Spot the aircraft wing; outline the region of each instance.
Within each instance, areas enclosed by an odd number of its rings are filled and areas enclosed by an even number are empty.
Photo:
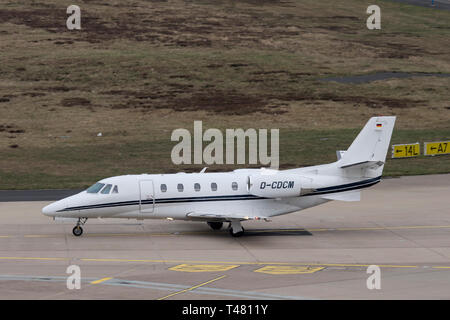
[[[186,216],[193,219],[204,220],[212,221],[217,220],[221,221],[238,220],[256,220],[265,219],[268,217],[262,217],[249,214],[239,213],[211,213],[193,212],[189,212]]]
[[[324,194],[321,198],[329,200],[347,201],[351,202],[358,201],[360,201],[360,191],[351,191],[349,192],[333,193],[325,195]]]

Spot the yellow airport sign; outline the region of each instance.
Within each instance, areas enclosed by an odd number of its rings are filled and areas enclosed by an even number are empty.
[[[392,158],[399,158],[412,157],[419,156],[420,154],[420,145],[418,141],[417,143],[407,144],[392,145]]]
[[[450,141],[442,141],[440,142],[425,142],[424,145],[424,155],[437,155],[450,154]]]

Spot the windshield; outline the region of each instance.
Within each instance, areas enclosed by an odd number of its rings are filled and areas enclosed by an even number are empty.
[[[105,188],[100,192],[103,194],[109,194],[112,187],[112,186],[111,184],[107,184]]]
[[[97,182],[86,190],[87,193],[98,193],[102,188],[105,184]]]

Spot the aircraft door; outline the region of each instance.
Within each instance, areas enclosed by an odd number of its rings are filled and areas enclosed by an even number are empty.
[[[143,213],[152,213],[154,210],[154,205],[155,201],[154,196],[154,190],[153,181],[151,180],[142,180],[139,182],[140,196],[140,212]]]

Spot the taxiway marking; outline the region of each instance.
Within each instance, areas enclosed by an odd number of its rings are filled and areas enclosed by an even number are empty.
[[[29,238],[46,238],[50,236],[46,235],[25,235],[22,237]]]
[[[50,257],[52,258],[38,257],[0,257],[0,260],[36,260],[55,261],[64,261],[71,260],[68,258],[58,258]]]
[[[387,230],[430,229],[450,229],[450,225],[439,225],[435,226],[396,226],[374,227],[360,227],[338,228],[314,228],[306,229],[302,228],[292,229],[274,229],[260,230],[256,229],[246,231],[250,234],[253,232],[261,233],[282,232],[316,232],[345,231],[354,231]],[[96,233],[86,234],[87,237],[107,237],[146,236],[151,237],[172,236],[195,235],[205,234],[212,235],[223,235],[223,232],[217,232],[213,233],[209,231],[197,231],[187,232],[180,231],[182,232],[160,233]],[[29,238],[46,238],[59,237],[63,234],[27,234],[22,236],[10,235],[0,235],[0,238],[16,238],[20,237]]]
[[[106,277],[104,278],[90,282],[92,284],[98,284],[112,279],[112,277]]]
[[[253,271],[256,272],[275,275],[301,274],[310,274],[324,269],[324,267],[318,267],[312,268],[305,266],[265,266],[259,269]]]
[[[426,226],[395,226],[373,227],[359,227],[337,228],[313,228],[307,229],[303,228],[289,229],[274,229],[260,230],[256,229],[246,231],[249,233],[256,232],[260,233],[283,232],[302,232],[308,231],[312,232],[347,231],[389,230],[397,230],[420,229],[450,229],[450,225],[432,225]],[[106,236],[104,237],[139,236],[150,236],[148,237],[157,236],[155,237],[164,236],[171,236],[194,235],[204,234],[213,235],[222,235],[222,232],[213,233],[209,231],[188,231],[184,232],[161,233],[96,233],[86,234],[87,237],[99,237]],[[35,234],[28,234],[23,236],[7,235],[0,235],[0,238],[15,238],[19,237],[32,238],[41,238],[60,237],[62,234],[43,234],[39,235]]]
[[[279,295],[260,292],[247,291],[243,291],[228,289],[214,288],[203,286],[195,289],[195,294],[220,296],[256,300],[283,300],[290,299],[294,300],[309,299],[304,297]],[[190,286],[179,284],[130,280],[112,278],[111,280],[102,282],[101,285],[120,287],[124,287],[142,289],[146,289],[162,291],[166,291],[170,290],[177,291],[190,288]],[[28,281],[60,282],[66,282],[67,278],[59,276],[35,276],[13,275],[0,275],[0,281],[5,280]],[[95,278],[83,278],[81,280],[83,283],[88,282],[95,281]]]
[[[375,227],[358,227],[352,228],[354,227],[346,228],[330,228],[308,229],[304,229],[307,231],[317,232],[326,231],[354,231],[375,230],[393,230],[414,229],[443,229],[450,228],[450,225],[444,225],[440,226],[397,226]]]
[[[176,292],[163,297],[156,299],[159,300],[163,300],[173,296],[179,294],[186,292],[191,291],[195,289],[203,286],[210,283],[217,281],[226,277],[226,275],[224,275],[219,277],[208,281],[192,287]]]
[[[239,265],[231,265],[225,264],[227,265],[219,264],[181,264],[167,269],[172,271],[191,272],[222,272],[230,270],[234,268],[239,267]]]
[[[206,264],[215,265],[219,264],[228,265],[273,265],[286,266],[290,265],[299,266],[336,267],[367,267],[373,264],[356,264],[334,263],[319,263],[297,262],[264,262],[234,261],[205,261],[183,260],[168,260],[146,259],[122,259],[108,258],[110,259],[103,258],[99,259],[93,258],[67,258],[45,257],[0,257],[0,260],[23,260],[62,261],[77,260],[89,262],[132,262],[153,263],[176,264]],[[389,265],[377,264],[381,268],[421,268],[420,266],[414,265]],[[429,266],[432,268],[450,269],[450,266]]]
[[[233,261],[196,261],[174,260],[163,260],[141,259],[106,259],[84,258],[79,259],[83,261],[104,262],[133,262],[156,263],[177,263],[196,264],[194,263],[203,264],[221,264],[244,265],[284,265],[317,266],[323,266],[356,267],[367,267],[372,264],[348,264],[318,263],[296,262],[255,262]],[[379,267],[390,268],[419,268],[419,266],[411,265],[378,265]]]

